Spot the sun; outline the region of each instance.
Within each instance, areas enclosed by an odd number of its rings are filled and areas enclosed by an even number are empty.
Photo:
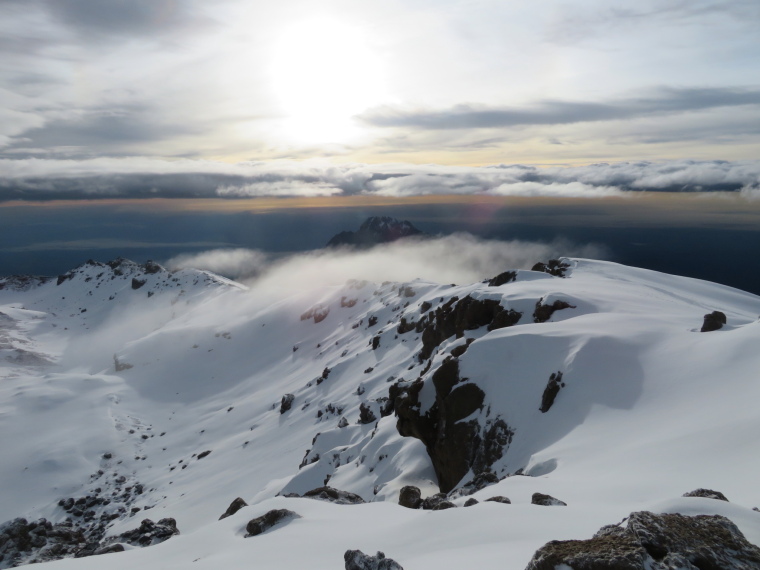
[[[283,30],[277,40],[271,62],[271,72],[273,93],[284,116],[283,133],[286,138],[302,143],[346,143],[359,136],[361,129],[352,117],[370,107],[381,103],[385,95],[383,67],[380,55],[368,42],[366,30],[347,22],[326,18],[317,18],[298,22]]]

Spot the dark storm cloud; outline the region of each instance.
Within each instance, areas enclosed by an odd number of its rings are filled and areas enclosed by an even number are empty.
[[[272,162],[228,164],[189,160],[167,161],[143,159],[45,160],[35,159],[0,160],[0,200],[30,200],[164,197],[169,198],[242,198],[268,196],[325,196],[374,195],[378,196],[467,195],[471,194],[573,197],[599,197],[621,195],[627,191],[676,191],[680,192],[739,191],[749,197],[760,197],[760,161],[691,161],[602,163],[587,166],[540,168],[524,165],[503,165],[487,167],[450,167],[433,165],[363,164],[327,165],[323,163],[295,162]]]
[[[605,103],[554,101],[544,101],[531,108],[489,108],[470,105],[458,105],[447,110],[410,112],[388,108],[371,111],[360,116],[361,120],[370,125],[381,127],[402,127],[433,130],[517,127],[543,125],[556,125],[628,119],[636,119],[718,108],[751,105],[760,105],[760,90],[732,88],[688,88],[682,89],[664,88],[658,90],[653,96],[623,99]]]

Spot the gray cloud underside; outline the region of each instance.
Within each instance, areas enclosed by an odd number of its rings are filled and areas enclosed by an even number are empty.
[[[197,160],[165,161],[150,159],[41,160],[0,160],[0,200],[96,199],[101,198],[227,198],[354,195],[401,196],[472,194],[574,197],[599,197],[620,195],[627,191],[740,191],[750,197],[760,194],[760,161],[693,161],[601,163],[587,166],[541,168],[524,165],[503,165],[484,167],[467,167],[397,164],[352,164],[332,165],[314,162],[270,162],[229,164]]]
[[[664,88],[658,90],[653,96],[624,99],[606,103],[554,101],[544,101],[531,108],[488,108],[470,105],[459,105],[442,111],[407,111],[384,108],[363,114],[358,118],[368,124],[380,127],[407,127],[433,130],[450,129],[494,128],[539,125],[555,125],[639,118],[705,110],[722,107],[732,107],[750,105],[760,105],[760,90],[735,88],[688,88],[684,89]]]

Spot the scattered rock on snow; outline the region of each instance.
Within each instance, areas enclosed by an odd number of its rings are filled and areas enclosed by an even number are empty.
[[[226,518],[234,514],[244,507],[248,506],[246,502],[242,498],[238,497],[239,498],[234,499],[229,506],[225,512],[220,516],[219,520]]]
[[[163,542],[180,533],[176,525],[176,520],[172,518],[164,518],[155,523],[150,519],[144,519],[141,523],[140,527],[124,533],[118,536],[116,542],[122,542],[137,546],[149,546]]]
[[[543,546],[535,554],[525,570],[553,570],[557,568],[633,570],[670,570],[675,568],[693,570],[748,570],[760,568],[760,548],[748,542],[738,528],[727,518],[717,515],[686,516],[679,514],[658,514],[644,511],[632,513],[627,519],[626,526],[612,525],[604,527],[588,540],[552,541]]]
[[[540,493],[534,493],[532,496],[531,503],[536,505],[547,506],[567,506],[566,503],[553,497],[552,496]]]
[[[562,380],[563,373],[559,371],[555,373],[552,373],[544,391],[542,396],[542,400],[540,410],[543,413],[547,412],[551,408],[558,393],[563,385]]]
[[[310,498],[340,504],[360,504],[365,503],[364,499],[360,496],[353,493],[336,489],[328,486],[324,486],[308,491],[302,495],[305,498]]]
[[[344,555],[345,566],[345,570],[404,570],[399,564],[393,560],[385,557],[384,553],[379,552],[374,556],[370,556],[365,554],[359,550],[347,550]]]
[[[502,496],[494,496],[486,500],[486,502],[495,502],[505,504],[511,504],[511,500],[509,498]]]
[[[289,521],[296,518],[300,518],[300,515],[292,511],[285,509],[273,509],[261,516],[250,520],[246,526],[246,537],[256,536],[263,533],[273,527],[281,523]]]
[[[704,315],[704,319],[702,327],[700,332],[710,332],[718,330],[722,328],[727,322],[726,316],[723,312],[717,311],[712,311],[714,312]]]
[[[443,510],[451,508],[456,508],[456,505],[450,501],[445,493],[438,493],[424,499],[421,504],[421,508],[424,510]]]
[[[700,488],[693,491],[685,493],[682,497],[699,497],[715,499],[723,501],[729,502],[726,496],[722,492],[702,488]]]
[[[288,393],[288,394],[283,395],[281,399],[280,414],[283,414],[291,409],[293,403],[295,398],[293,394]]]
[[[404,486],[401,490],[399,496],[399,505],[412,509],[416,509],[420,507],[422,502],[420,489],[415,486]]]

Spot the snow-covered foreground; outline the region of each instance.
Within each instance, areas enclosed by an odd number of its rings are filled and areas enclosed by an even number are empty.
[[[156,266],[86,264],[62,278],[37,285],[0,281],[0,522],[21,517],[59,522],[69,517],[83,528],[101,521],[112,537],[140,525],[141,519],[175,518],[181,534],[159,545],[106,555],[111,568],[342,568],[345,550],[382,551],[409,570],[448,568],[524,568],[537,548],[554,539],[588,538],[603,525],[618,522],[633,511],[723,514],[735,522],[750,541],[760,545],[760,493],[756,475],[760,468],[760,381],[760,298],[728,287],[599,261],[572,259],[564,278],[537,271],[518,271],[502,285],[350,282],[340,287],[299,287],[248,289],[208,273],[191,270],[169,273]],[[471,507],[434,511],[410,509],[397,505],[400,488],[415,484],[425,497],[438,492],[439,478],[459,507],[471,496],[482,502]],[[302,493],[325,484],[361,495],[368,504],[342,505],[277,495]],[[301,516],[255,537],[244,537],[248,520],[282,507]],[[62,498],[105,497],[89,517],[58,505]],[[462,489],[480,471],[492,472],[501,480],[468,496]],[[103,556],[49,562],[56,568],[102,568]],[[732,502],[680,496],[700,486],[722,491]],[[702,333],[703,315],[718,310],[728,319],[720,330]],[[530,504],[533,492],[547,493],[568,504],[558,508]],[[216,520],[238,495],[250,505],[228,518]],[[556,397],[546,406],[546,386],[560,373]],[[400,416],[421,439],[402,436],[396,426]],[[483,502],[494,495],[507,496],[513,504]],[[502,309],[510,327],[492,315]]]

